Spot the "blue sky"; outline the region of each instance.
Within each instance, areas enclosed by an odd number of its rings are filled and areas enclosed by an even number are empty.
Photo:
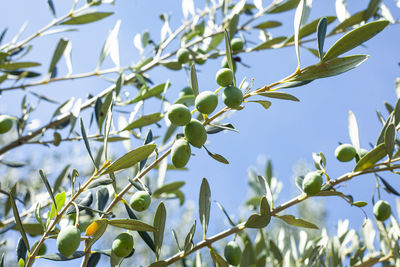
[[[351,109],[357,117],[362,148],[369,148],[369,143],[375,143],[381,127],[376,115],[376,109],[387,115],[383,102],[396,103],[394,79],[400,76],[399,25],[391,25],[362,47],[357,48],[347,54],[370,54],[370,58],[359,67],[339,76],[315,81],[308,85],[284,91],[299,97],[300,103],[273,99],[271,108],[266,110],[254,103],[248,103],[244,110],[236,113],[228,120],[239,130],[239,134],[231,132],[210,135],[208,148],[212,151],[223,155],[230,161],[231,165],[223,165],[210,158],[204,150],[192,149],[196,155],[188,164],[189,172],[172,172],[167,175],[167,181],[183,180],[187,182],[184,191],[188,199],[196,202],[202,177],[206,177],[210,184],[214,200],[219,200],[231,214],[239,214],[238,206],[242,204],[248,195],[246,174],[249,167],[253,166],[263,173],[266,159],[272,159],[275,176],[285,184],[277,203],[282,203],[297,195],[298,191],[294,184],[293,169],[299,162],[304,162],[313,168],[312,152],[323,152],[327,158],[327,172],[332,177],[337,177],[353,168],[355,162],[341,163],[334,158],[334,151],[339,142],[350,143],[347,126],[348,113]],[[119,38],[121,66],[138,62],[139,54],[133,43],[134,34],[148,30],[155,40],[159,40],[159,30],[163,24],[158,15],[165,12],[171,15],[171,29],[178,27],[183,17],[179,1],[134,1],[118,1],[114,7],[106,5],[100,9],[115,11],[114,15],[100,22],[79,27],[79,31],[47,36],[31,42],[34,46],[27,59],[40,61],[43,65],[40,70],[46,70],[59,37],[65,36],[72,41],[73,73],[90,72],[96,67],[99,55],[105,39],[117,20],[122,20]],[[242,61],[252,68],[246,68],[239,64],[236,76],[237,80],[254,78],[254,88],[277,81],[293,72],[297,64],[295,51],[293,47],[276,50],[267,50],[240,55]],[[0,30],[9,27],[6,42],[10,40],[25,20],[29,23],[21,38],[26,37],[53,19],[44,1],[28,1],[16,0],[4,2],[0,14]],[[107,87],[108,83],[96,78],[62,82],[33,88],[35,92],[47,95],[62,102],[72,96],[85,97],[89,93],[95,94]],[[359,229],[364,218],[362,212],[337,197],[325,200],[329,216],[327,228],[333,231],[338,219],[350,218],[352,227]],[[182,70],[178,72],[157,68],[148,73],[156,85],[170,79],[172,86],[166,97],[174,100],[180,89],[188,84],[187,74]],[[362,200],[371,203],[371,196],[375,187],[375,178],[371,175],[358,177],[340,188],[343,192],[352,194],[355,200]],[[217,59],[198,67],[199,90],[213,90],[217,88],[214,78],[221,61]],[[0,112],[19,115],[19,99],[23,94],[22,90],[4,93],[0,100]],[[276,36],[292,34],[294,11],[259,19],[255,23],[267,20],[281,20],[285,25],[270,31]],[[328,15],[335,15],[334,1],[328,4],[315,0],[309,21]],[[32,152],[49,155],[55,150],[37,146],[23,146],[8,155],[17,157]],[[45,122],[56,106],[42,105],[35,114]],[[304,66],[316,63],[317,59],[307,51],[301,48],[301,57]],[[54,1],[59,16],[70,9],[70,1]],[[368,0],[360,4],[349,3],[349,9],[352,14],[367,6]],[[399,19],[400,12],[393,1],[384,1],[393,12],[394,19]],[[394,175],[382,174],[394,187],[400,189],[400,183]],[[217,207],[213,205],[211,221],[222,217]],[[325,51],[340,37],[334,36],[326,40]],[[394,196],[383,193],[382,198],[394,203]],[[61,59],[59,72],[62,76],[67,69]],[[256,41],[258,35],[254,33],[244,36]],[[372,207],[370,203],[365,209],[368,215],[372,215]],[[103,67],[112,67],[112,61],[106,60]],[[195,7],[203,7],[203,1],[195,1]],[[158,104],[156,108],[146,107],[147,111],[157,112]],[[115,155],[121,155],[123,150],[113,149]],[[316,48],[316,43],[310,43],[310,47]],[[153,127],[158,134],[164,133]],[[171,47],[178,47],[177,41]],[[134,145],[141,145],[138,140]]]

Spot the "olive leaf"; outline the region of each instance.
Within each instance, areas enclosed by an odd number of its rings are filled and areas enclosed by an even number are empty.
[[[203,178],[200,189],[199,202],[199,214],[200,220],[203,230],[203,237],[205,240],[207,231],[208,226],[210,213],[211,199],[211,193],[210,188],[208,182],[206,178]]]

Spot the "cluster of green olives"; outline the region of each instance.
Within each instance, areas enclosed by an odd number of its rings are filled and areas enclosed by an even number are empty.
[[[115,237],[113,241],[111,251],[117,256],[121,258],[124,258],[130,255],[133,249],[134,244],[133,237],[130,233],[124,232]]]
[[[77,250],[80,244],[81,231],[76,227],[72,225],[68,225],[59,232],[57,238],[56,244],[57,244],[58,251],[64,256],[68,258],[69,257]]]
[[[0,134],[4,134],[8,132],[12,129],[13,123],[13,118],[7,115],[0,115]]]
[[[360,151],[360,155],[358,155],[355,148],[350,144],[340,144],[335,150],[335,156],[339,161],[344,162],[348,162],[354,159],[355,157],[356,162],[358,162],[360,158],[364,157],[368,152],[369,151],[365,149],[361,149]]]
[[[227,261],[227,263],[233,266],[237,266],[239,265],[241,261],[242,253],[240,246],[234,241],[229,241],[231,242],[228,242],[224,249],[224,254],[225,258]]]

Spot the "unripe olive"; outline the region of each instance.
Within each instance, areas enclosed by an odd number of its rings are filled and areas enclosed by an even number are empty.
[[[56,146],[58,146],[61,142],[61,136],[58,132],[54,132],[53,136],[54,140],[53,144]]]
[[[384,221],[390,217],[391,213],[391,207],[389,203],[387,201],[379,200],[380,201],[376,202],[373,208],[373,212],[377,220],[382,221]]]
[[[179,63],[183,64],[188,62],[190,53],[188,49],[184,48],[180,48],[179,50],[178,48],[177,54],[177,58],[178,62],[181,62]]]
[[[132,235],[128,233],[120,233],[114,240],[112,244],[112,250],[116,256],[123,258],[126,257],[131,253],[134,243]]]
[[[218,96],[212,92],[210,91],[204,91],[197,95],[195,99],[195,106],[199,112],[203,113],[204,114],[209,114],[213,112],[217,106],[218,102]]]
[[[37,253],[37,256],[40,256],[45,254],[47,250],[47,247],[45,243],[42,243],[42,244]],[[31,251],[33,251],[37,246],[39,242],[40,241],[35,241],[33,245],[32,246]]]
[[[204,58],[197,57],[200,55],[204,55],[205,53],[206,52],[202,50],[202,49],[197,46],[196,46],[193,51],[196,52],[197,56],[196,54],[197,59],[195,59],[195,63],[199,64],[200,65],[204,64],[206,61],[206,59]]]
[[[241,249],[238,244],[234,241],[231,241],[225,246],[224,253],[225,258],[229,264],[235,266],[239,265],[239,264],[241,260],[242,253]]]
[[[178,98],[182,97],[183,96],[189,95],[193,95],[194,93],[192,88],[188,86],[184,88],[180,91],[180,92],[178,96]]]
[[[216,81],[218,85],[225,87],[231,85],[233,81],[233,73],[231,69],[227,68],[221,68],[216,74]]]
[[[318,193],[321,189],[322,183],[323,185],[323,181],[322,177],[319,172],[311,172],[307,173],[303,180],[303,185],[302,183],[303,191],[309,195],[313,195]]]
[[[226,57],[224,57],[221,62],[221,67],[224,68],[229,68],[229,66],[228,61]],[[237,62],[233,60],[232,62],[233,66],[234,73],[235,71],[236,73],[236,67],[237,69],[236,63]]]
[[[231,47],[232,51],[241,50],[243,49],[244,43],[242,39],[240,38],[235,38],[231,40]]]
[[[145,191],[137,191],[132,197],[130,201],[130,205],[132,208],[133,209],[140,212],[146,210],[149,206],[151,202],[151,196]]]
[[[185,105],[181,104],[173,104],[169,109],[167,113],[167,116],[168,118],[171,122],[172,123],[179,126],[183,126],[189,123],[191,119],[191,113],[190,111]]]
[[[177,168],[181,168],[185,167],[185,166],[189,160],[191,155],[191,149],[189,144],[187,140],[183,139],[180,139],[175,141],[172,147],[171,156],[173,165]]]
[[[61,254],[68,258],[70,256],[78,249],[80,242],[80,230],[76,227],[72,225],[70,225],[60,230],[58,235],[57,238],[57,242],[56,242],[58,250]]]
[[[13,121],[12,117],[11,117],[7,115],[0,115],[0,134],[2,134],[6,133],[11,130],[11,129],[13,125]]]
[[[360,151],[360,156],[357,154],[356,153],[355,158],[356,162],[357,162],[366,155],[369,151],[365,149],[361,148]]]
[[[238,108],[243,101],[243,94],[241,91],[241,90],[234,86],[231,86],[224,89],[222,96],[223,101],[227,107],[228,106],[230,108]]]
[[[340,144],[335,150],[335,155],[338,160],[342,162],[347,162],[352,160],[356,155],[357,154],[355,149],[352,145],[348,144]]]
[[[184,128],[184,134],[187,139],[189,143],[198,148],[200,148],[203,146],[207,139],[207,134],[205,128],[201,122],[195,119],[192,119],[189,124],[187,124]]]

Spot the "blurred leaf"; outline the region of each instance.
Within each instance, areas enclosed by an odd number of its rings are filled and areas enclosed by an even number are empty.
[[[296,97],[290,94],[281,92],[262,92],[257,94],[257,95],[263,96],[271,98],[275,98],[285,100],[289,100],[299,102],[300,100]]]
[[[263,43],[260,44],[252,48],[251,51],[257,51],[261,50],[274,48],[274,46],[279,44],[286,40],[287,38],[283,36],[279,37],[276,37],[268,40]]]
[[[53,190],[55,192],[57,192],[59,187],[60,187],[65,177],[67,177],[68,171],[69,173],[70,166],[69,164],[65,166],[56,179],[54,183]]]
[[[364,55],[354,55],[352,56],[348,56],[339,58],[335,58],[327,61],[323,61],[315,65],[312,65],[300,70],[300,72],[291,78],[288,82],[299,81],[308,81],[326,77],[335,76],[348,71],[358,66],[366,60],[370,56]]]
[[[103,211],[108,201],[109,197],[109,192],[107,188],[108,187],[102,187],[96,192],[97,202],[97,209],[101,211]]]
[[[355,172],[370,168],[376,163],[387,155],[385,143],[382,143],[370,151],[363,157],[359,160],[355,167],[353,171]]]
[[[41,224],[37,223],[23,223],[23,225],[25,233],[33,237],[43,235],[44,231],[43,227]],[[53,234],[59,231],[56,229],[50,232],[52,233]],[[20,227],[16,226],[12,228],[19,231],[19,228]],[[34,249],[32,248],[31,248],[32,250]]]
[[[209,250],[213,261],[216,267],[229,267],[228,263],[224,260],[224,258],[217,253],[211,246]]]
[[[369,203],[362,201],[356,201],[358,202],[353,202],[352,205],[359,207],[363,207],[367,205]]]
[[[149,144],[153,139],[153,135],[151,129],[149,129],[144,142],[144,145]],[[141,171],[145,165],[147,160],[147,158],[145,159],[140,162],[139,171]]]
[[[166,217],[167,216],[165,207],[163,202],[160,202],[155,213],[154,218],[153,225],[156,230],[157,231],[153,232],[154,237],[154,241],[156,250],[155,250],[157,261],[159,258],[163,241]]]
[[[113,105],[111,102],[111,104],[106,112],[106,115],[104,129],[104,140],[103,144],[104,152],[104,158],[106,162],[108,159],[108,152],[109,134],[111,129],[113,118]]]
[[[111,178],[107,177],[100,177],[102,178],[98,178],[89,184],[88,189],[95,188],[99,186],[108,185],[112,183],[114,181]]]
[[[260,29],[273,28],[278,27],[282,25],[282,23],[278,21],[268,21],[260,23],[253,27],[254,28]]]
[[[364,21],[368,21],[372,16],[374,16],[378,9],[381,2],[381,0],[370,0],[368,6],[363,15],[364,19]]]
[[[312,229],[320,229],[314,224],[309,222],[302,219],[297,218],[292,215],[283,215],[279,216],[277,215],[274,217],[276,217],[282,220],[288,224],[298,227],[302,227]]]
[[[245,102],[252,102],[257,103],[261,105],[266,109],[270,109],[268,108],[270,107],[272,103],[270,101],[260,100],[249,100]]]
[[[239,20],[239,16],[238,14],[234,14],[231,18],[229,22],[228,28],[227,26],[229,32],[229,36],[234,36],[237,30],[237,28]],[[242,0],[237,3],[238,6],[241,2],[246,2]]]
[[[87,266],[88,267],[93,267],[97,266],[98,262],[100,261],[101,255],[100,253],[91,253],[91,254],[88,261]]]
[[[389,23],[389,21],[383,20],[371,22],[357,28],[346,34],[337,41],[326,53],[323,58],[324,61],[328,61],[335,58],[344,53],[360,45],[373,37],[385,28]]]
[[[25,162],[21,162],[9,161],[2,159],[0,160],[0,164],[2,164],[12,168],[18,168],[26,166],[28,164]]]
[[[64,206],[66,198],[66,193],[64,192],[59,192],[55,197],[55,202],[57,205],[55,206],[53,202],[53,206],[52,204],[51,209],[49,217],[51,219],[53,219],[61,209]]]
[[[320,60],[324,59],[323,58],[324,53],[323,51],[327,28],[328,23],[327,22],[327,18],[325,17],[319,20],[317,27],[317,37],[318,51]]]
[[[348,122],[348,127],[350,139],[352,143],[352,144],[356,150],[357,154],[360,155],[360,146],[359,135],[358,124],[355,116],[353,112],[350,109],[349,113]]]
[[[317,44],[318,42],[318,31],[320,24],[318,23],[322,23],[321,27],[321,34],[323,34],[323,38],[325,38],[326,31],[326,27],[330,24],[336,20],[336,16],[328,16],[326,17],[317,19],[309,23],[302,26],[301,27],[299,31],[299,39],[301,39],[314,33],[315,32],[317,32]],[[294,35],[285,40],[285,44],[290,43],[294,41]],[[320,22],[322,21],[326,21],[325,22]],[[325,28],[325,33],[324,30],[324,26]]]
[[[296,8],[298,5],[300,1],[301,0],[289,0],[285,1],[279,2],[274,2],[274,6],[267,12],[269,13],[279,13],[291,10]]]
[[[220,162],[224,164],[229,164],[229,161],[225,159],[222,155],[214,153],[213,153],[210,151],[204,146],[203,146],[206,150],[209,156],[216,160],[216,161]]]
[[[170,61],[165,61],[161,62],[161,66],[162,65],[169,69],[174,70],[178,70],[182,69],[182,64],[176,60],[172,60]]]
[[[227,30],[225,28],[224,32],[225,42],[225,48],[226,56],[229,68],[232,70],[233,74],[233,85],[237,86],[236,85],[235,72],[234,64],[233,66],[232,52],[230,42],[231,42],[229,34]],[[197,96],[196,93],[195,95]]]
[[[194,104],[195,99],[194,95],[186,95],[179,97],[175,102],[175,104],[183,104],[187,106],[193,106]]]
[[[376,145],[378,145],[384,143],[384,139],[386,130],[388,127],[390,123],[391,125],[392,119],[392,113],[387,119],[384,124],[378,137]]]
[[[112,163],[103,173],[104,174],[111,173],[109,172],[114,172],[131,167],[137,163],[143,160],[149,156],[156,148],[156,144],[148,144],[139,147],[127,153]]]
[[[138,220],[132,219],[110,219],[112,220],[107,220],[107,223],[112,226],[129,230],[136,231],[150,231],[155,232],[156,230],[156,228],[152,226]]]
[[[56,18],[56,12],[54,4],[52,0],[47,0],[47,3],[50,10],[53,16]]]
[[[98,102],[96,100],[96,103],[99,107],[101,103],[101,108],[97,107],[98,111],[98,115],[97,119],[99,131],[101,132],[102,126],[105,119],[108,113],[113,102],[114,95],[114,91],[110,91],[105,97],[104,103]]]
[[[191,228],[185,239],[184,250],[184,254],[185,254],[191,250],[194,246],[193,242],[193,238],[195,233],[196,227],[196,221],[195,219],[194,223]]]
[[[60,253],[52,254],[48,254],[40,256],[38,257],[40,258],[55,261],[67,261],[83,257],[86,254],[82,251],[77,251],[73,253],[73,255],[67,258],[61,254]]]
[[[22,238],[28,251],[30,251],[30,249],[29,242],[24,229],[16,204],[11,190],[9,192],[9,199],[13,212],[15,220],[16,223],[21,234],[21,238]]]
[[[155,123],[159,121],[163,118],[163,115],[160,113],[158,112],[156,113],[145,115],[137,119],[126,126],[122,131],[130,130],[143,127],[143,126],[147,126]]]
[[[229,215],[226,211],[224,207],[217,201],[214,200],[214,201],[223,212],[227,218],[229,222],[231,225],[231,226],[235,226],[235,224],[231,219]]]
[[[282,262],[283,258],[282,254],[277,246],[273,241],[273,240],[270,239],[269,242],[269,248],[271,251],[275,259],[280,263]]]
[[[329,34],[329,36],[345,31],[348,28],[357,24],[361,23],[363,20],[364,10],[363,10],[354,14],[350,17],[344,20],[335,27]]]
[[[191,85],[191,87],[193,90],[194,95],[195,97],[199,94],[199,90],[197,76],[195,66],[193,63],[190,68]]]
[[[205,240],[209,221],[210,212],[211,200],[211,193],[210,188],[208,182],[206,178],[203,178],[200,189],[199,202],[199,214],[200,220],[203,230],[203,237]]]
[[[116,66],[116,67],[120,67],[119,48],[118,35],[120,27],[121,21],[122,20],[118,20],[115,24],[113,28],[110,32],[102,48],[98,65],[98,69],[102,63],[104,59],[107,55],[110,55],[111,59]]]
[[[269,223],[271,219],[270,207],[268,203],[267,198],[263,196],[260,202],[260,215],[258,214],[252,214],[248,219],[245,224],[245,227],[250,228],[261,228],[266,227]]]
[[[294,40],[296,53],[298,62],[298,66],[297,69],[299,69],[301,64],[300,59],[299,45],[300,35],[300,30],[301,26],[305,23],[306,18],[307,17],[303,15],[308,12],[306,11],[307,7],[307,1],[305,0],[300,0],[300,1],[297,8],[295,13],[294,24]]]
[[[225,130],[229,130],[231,131],[238,132],[231,123],[226,123],[228,124],[213,124],[209,126],[206,127],[207,134],[215,134]]]
[[[149,265],[149,267],[165,267],[169,265],[164,261],[158,261],[156,262],[155,262]]]
[[[384,142],[386,150],[387,153],[390,159],[392,158],[394,150],[396,139],[396,131],[395,127],[393,123],[390,123],[385,131]]]
[[[127,104],[131,104],[139,102],[139,101],[147,99],[154,96],[158,96],[166,89],[164,88],[168,88],[172,85],[171,84],[168,80],[166,83],[159,84],[149,89],[145,88],[145,89],[140,91],[138,95],[132,100],[126,103]]]
[[[28,251],[24,241],[22,237],[20,238],[19,238],[16,249],[17,257],[18,262],[20,259],[25,260],[27,251]],[[23,264],[22,266],[24,266]]]
[[[400,193],[393,187],[384,179],[382,177],[378,176],[382,182],[385,186],[386,187],[385,189],[389,192],[397,196],[400,196]]]
[[[85,197],[78,199],[75,201],[79,208],[77,209],[80,211],[84,209],[84,207],[90,207],[93,201],[93,195],[91,191],[89,191],[85,196]],[[77,213],[76,212],[76,208],[72,205],[67,209],[66,214],[70,215],[69,214]]]
[[[45,79],[48,80],[53,72],[57,64],[64,52],[69,42],[67,39],[61,38],[58,43],[52,57],[51,62],[49,67],[48,72]]]
[[[93,157],[92,154],[89,143],[86,133],[85,128],[83,123],[82,118],[80,118],[80,122],[82,138],[83,138],[85,146],[94,165],[97,170],[98,168],[98,166],[96,166],[96,162],[95,162]]]
[[[93,22],[98,21],[111,15],[115,13],[111,12],[102,12],[90,11],[86,13],[85,13],[75,16],[69,18],[61,23],[59,24],[62,25],[76,25],[85,24]]]
[[[40,63],[32,62],[6,62],[8,63],[4,63],[0,64],[0,69],[6,70],[10,71],[25,68],[34,67],[42,65]]]
[[[158,197],[164,193],[169,193],[174,191],[182,187],[186,183],[183,181],[177,181],[179,182],[174,182],[167,184],[164,185],[158,188],[153,192],[152,196],[157,198]]]
[[[42,169],[40,169],[39,172],[41,178],[48,192],[48,193],[50,196],[53,202],[53,203],[57,209],[57,206],[54,196],[53,192],[46,176]]]

